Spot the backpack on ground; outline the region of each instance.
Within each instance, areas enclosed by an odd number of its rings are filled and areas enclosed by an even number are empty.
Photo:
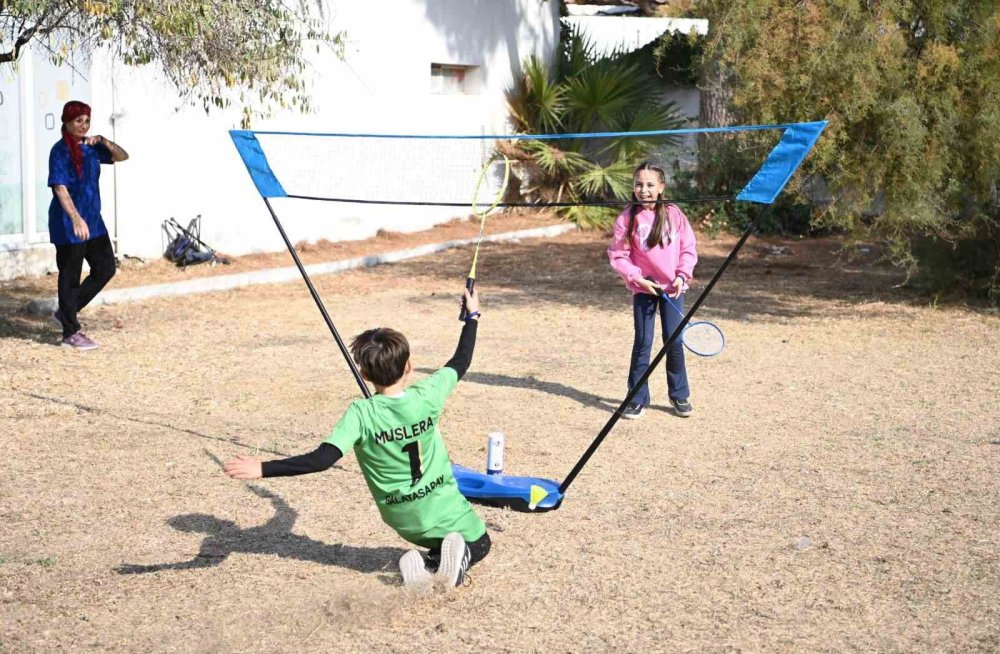
[[[164,221],[162,226],[167,239],[167,245],[163,255],[180,267],[209,262],[213,264],[217,262],[225,264],[230,264],[228,259],[220,255],[212,248],[203,242],[200,237],[200,214],[191,220],[186,229],[172,217]]]

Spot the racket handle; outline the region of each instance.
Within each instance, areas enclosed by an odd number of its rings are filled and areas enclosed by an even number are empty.
[[[660,295],[665,302],[670,305],[670,306],[679,316],[684,317],[685,314],[680,310],[667,293],[661,290]]]
[[[465,297],[463,296],[461,308],[459,318],[460,321],[466,321],[468,314]],[[465,287],[471,294],[474,288],[475,282],[475,277],[468,277],[466,281]]]

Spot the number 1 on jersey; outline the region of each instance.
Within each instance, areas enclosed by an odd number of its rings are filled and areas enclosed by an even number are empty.
[[[419,441],[413,441],[401,449],[408,454],[412,481],[411,486],[415,486],[420,480],[422,476],[419,446]]]

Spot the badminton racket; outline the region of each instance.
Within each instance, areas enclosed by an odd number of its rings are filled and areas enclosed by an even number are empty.
[[[725,338],[721,329],[713,323],[708,321],[696,321],[688,323],[681,335],[681,340],[684,346],[695,355],[703,357],[713,357],[721,354],[725,347]],[[661,289],[660,293],[663,300],[683,319],[684,315],[669,296]]]
[[[511,165],[509,159],[500,153],[499,158],[496,154],[483,166],[477,181],[471,204],[472,213],[480,218],[480,227],[470,271],[466,281],[466,288],[470,293],[474,290],[479,250],[484,234],[485,223],[487,215],[495,209],[501,201],[508,185]],[[489,170],[498,160],[502,156],[504,169],[503,178],[498,190],[491,201],[482,199],[484,195],[488,197],[488,184],[484,184]],[[467,318],[468,314],[466,302],[463,296],[459,320],[464,322]]]

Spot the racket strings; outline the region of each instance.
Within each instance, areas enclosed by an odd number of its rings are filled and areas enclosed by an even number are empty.
[[[480,226],[469,276],[470,279],[475,279],[480,247],[485,234],[485,226],[487,215],[497,208],[506,191],[509,182],[511,169],[511,160],[503,153],[493,155],[482,168],[473,195],[471,206],[473,214],[480,218]],[[503,163],[503,176],[498,188],[492,195],[492,200],[481,200],[482,196],[491,192],[490,185],[486,183],[490,169],[495,164]]]
[[[701,356],[713,356],[721,353],[725,345],[724,337],[720,329],[714,324],[707,322],[696,322],[688,325],[681,336],[684,346],[694,353]]]
[[[698,356],[707,357],[715,356],[721,353],[725,347],[725,338],[721,328],[709,321],[699,321],[688,323],[681,334],[681,342],[687,349]],[[670,306],[677,315],[683,318],[684,314],[666,294],[661,293],[661,299]]]

